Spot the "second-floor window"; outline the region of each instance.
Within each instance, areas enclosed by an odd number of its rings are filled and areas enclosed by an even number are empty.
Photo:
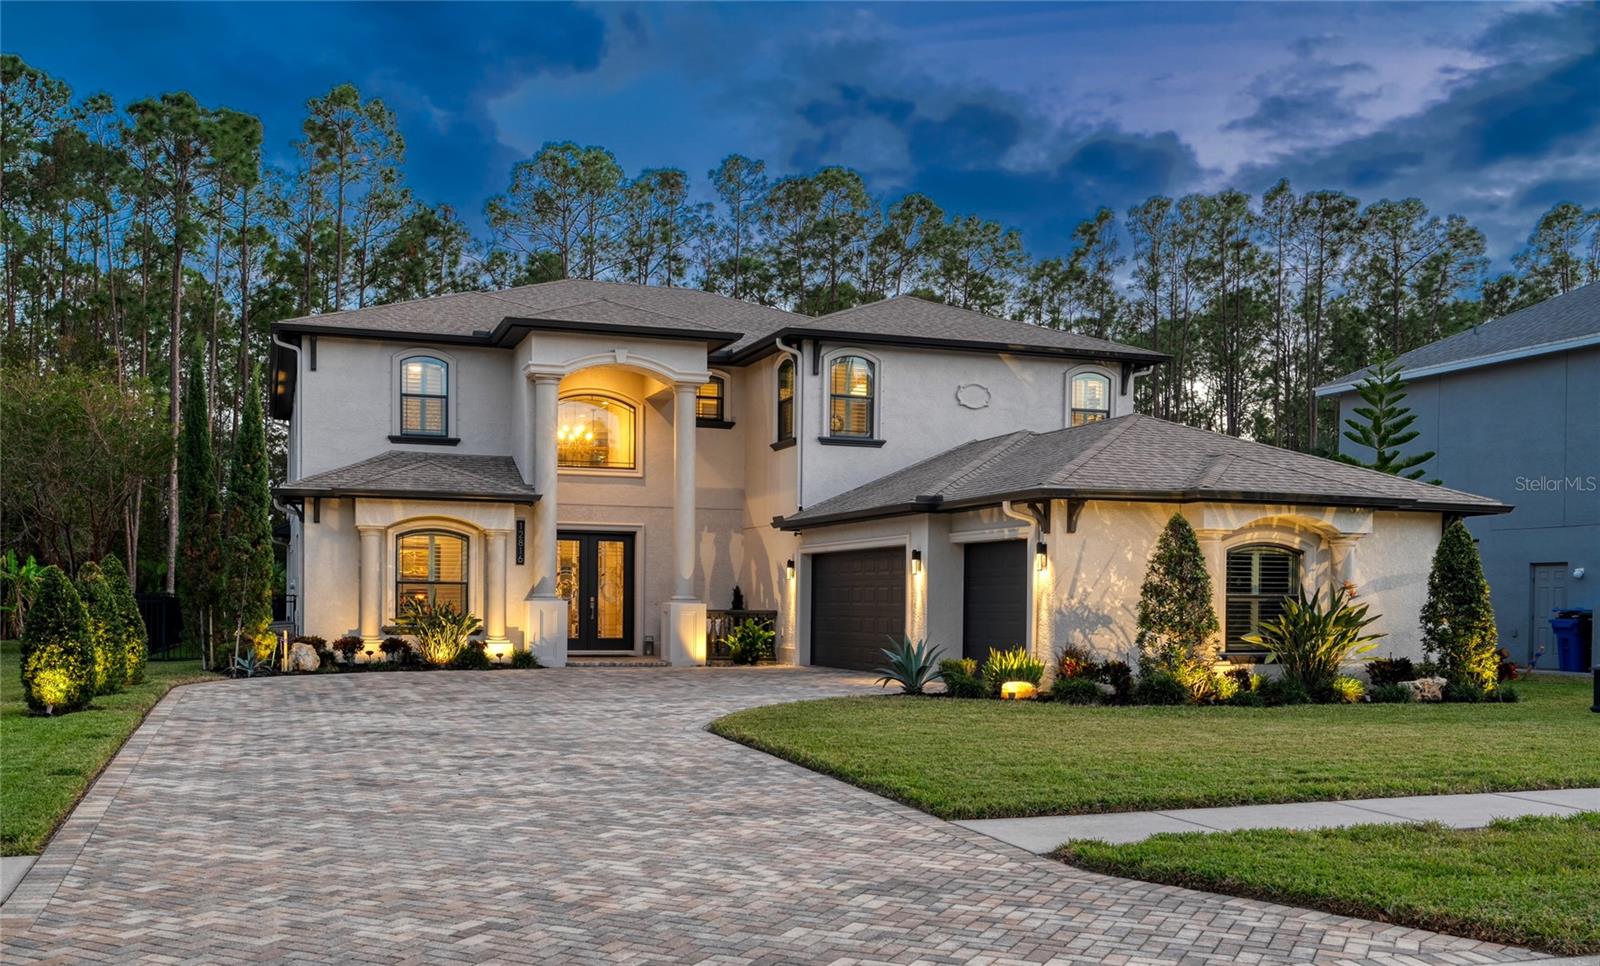
[[[1080,373],[1072,378],[1070,391],[1071,395],[1070,426],[1078,426],[1107,419],[1110,415],[1111,383],[1107,376],[1095,373]]]
[[[401,366],[401,435],[448,436],[448,366],[441,359],[425,356],[416,356],[403,359]]]
[[[871,438],[873,434],[875,391],[875,374],[872,362],[859,356],[843,356],[833,360],[829,367],[830,389],[830,435],[834,437],[855,438]]]
[[[557,459],[558,467],[611,470],[636,470],[637,410],[631,405],[613,397],[592,393],[563,397],[558,406]]]
[[[785,359],[779,365],[777,371],[776,416],[776,442],[785,442],[794,438],[795,371],[795,365],[792,359]]]

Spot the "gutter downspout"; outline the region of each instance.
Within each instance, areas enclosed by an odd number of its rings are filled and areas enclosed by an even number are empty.
[[[796,451],[796,490],[795,495],[797,512],[803,508],[803,460],[800,448],[800,429],[802,421],[801,388],[802,382],[803,354],[800,350],[787,346],[781,336],[775,339],[775,345],[778,350],[791,356],[794,362],[795,370],[793,405],[793,414]]]
[[[1028,653],[1046,664],[1047,671],[1051,670],[1050,654],[1041,656],[1035,653],[1038,637],[1038,613],[1036,587],[1038,579],[1038,571],[1034,564],[1035,549],[1041,541],[1041,521],[1030,512],[1015,508],[1012,500],[1004,500],[1000,505],[1001,512],[1006,516],[1029,524],[1029,537],[1027,547],[1027,586],[1028,596],[1026,608],[1027,618],[1027,637],[1025,644]],[[1049,502],[1044,512],[1049,513]]]

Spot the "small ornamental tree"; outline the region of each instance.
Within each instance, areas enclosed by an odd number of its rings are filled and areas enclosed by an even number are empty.
[[[1142,676],[1155,669],[1176,674],[1195,668],[1207,656],[1210,638],[1220,627],[1212,603],[1210,576],[1194,530],[1182,515],[1174,512],[1157,542],[1142,585],[1137,617],[1137,638]]]
[[[110,694],[121,690],[126,681],[126,660],[122,613],[117,599],[101,568],[92,561],[79,568],[77,587],[88,617],[92,659],[91,684],[95,695]]]
[[[230,464],[224,516],[228,527],[224,543],[224,580],[222,598],[223,632],[238,650],[254,648],[258,660],[270,657],[275,643],[269,631],[272,617],[273,550],[270,513],[270,479],[265,437],[265,421],[256,374],[252,373],[247,384],[244,408]]]
[[[126,684],[133,685],[143,682],[148,658],[148,634],[124,566],[117,556],[109,555],[101,562],[101,570],[118,609],[120,642],[124,652],[123,660]]]
[[[1381,359],[1355,389],[1365,404],[1352,410],[1360,419],[1347,419],[1344,438],[1372,451],[1372,462],[1365,462],[1346,456],[1345,461],[1409,479],[1421,479],[1425,471],[1416,467],[1436,456],[1434,450],[1402,456],[1401,448],[1420,434],[1410,427],[1417,417],[1400,402],[1406,397],[1400,369],[1392,359]]]
[[[21,674],[25,697],[31,709],[48,715],[82,708],[92,697],[91,677],[93,662],[87,613],[80,597],[69,578],[56,566],[48,566],[42,571],[38,590],[26,619],[21,642]]]
[[[1438,663],[1441,675],[1454,684],[1475,686],[1486,691],[1496,688],[1499,663],[1497,630],[1490,597],[1490,587],[1484,575],[1478,550],[1467,527],[1457,520],[1446,529],[1435,552],[1428,582],[1428,596],[1421,613],[1424,650]]]

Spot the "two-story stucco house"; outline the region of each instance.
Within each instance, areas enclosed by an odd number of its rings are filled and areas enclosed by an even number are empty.
[[[1404,448],[1411,453],[1433,451],[1437,455],[1423,466],[1429,477],[1515,505],[1514,513],[1470,520],[1491,587],[1501,643],[1518,662],[1528,662],[1543,648],[1542,667],[1554,667],[1556,660],[1549,620],[1555,608],[1600,606],[1600,406],[1600,283],[1594,283],[1409,352],[1397,358],[1418,437]],[[1368,371],[1360,369],[1317,389],[1318,395],[1338,400],[1341,430],[1360,400],[1355,388]],[[1372,454],[1341,438],[1342,449],[1359,459]]]
[[[289,576],[303,632],[377,639],[406,597],[451,601],[480,616],[491,652],[529,647],[548,665],[575,655],[652,655],[683,665],[705,661],[707,607],[726,607],[737,584],[750,607],[776,611],[782,661],[870,669],[889,635],[932,639],[947,656],[1024,643],[1044,658],[1066,640],[1131,657],[1139,585],[1156,536],[1174,510],[1194,521],[1208,556],[1227,650],[1247,656],[1240,638],[1295,585],[1350,579],[1375,603],[1396,653],[1414,650],[1428,562],[1445,516],[1501,512],[1501,503],[1133,415],[1136,380],[1166,359],[1157,353],[903,297],[813,319],[692,290],[568,280],[491,293],[469,293],[290,320],[274,326],[273,415],[289,421],[288,478],[277,497],[293,508]]]

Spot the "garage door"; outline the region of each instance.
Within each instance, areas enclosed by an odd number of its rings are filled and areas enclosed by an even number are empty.
[[[992,649],[1007,649],[1026,645],[1028,558],[1026,540],[1005,541],[967,544],[965,548],[964,606],[963,613],[963,655],[983,663]]]
[[[882,649],[889,645],[889,638],[899,639],[904,634],[906,561],[903,547],[811,555],[810,563],[812,607],[811,612],[811,660],[814,665],[860,670],[874,670],[885,665]]]

